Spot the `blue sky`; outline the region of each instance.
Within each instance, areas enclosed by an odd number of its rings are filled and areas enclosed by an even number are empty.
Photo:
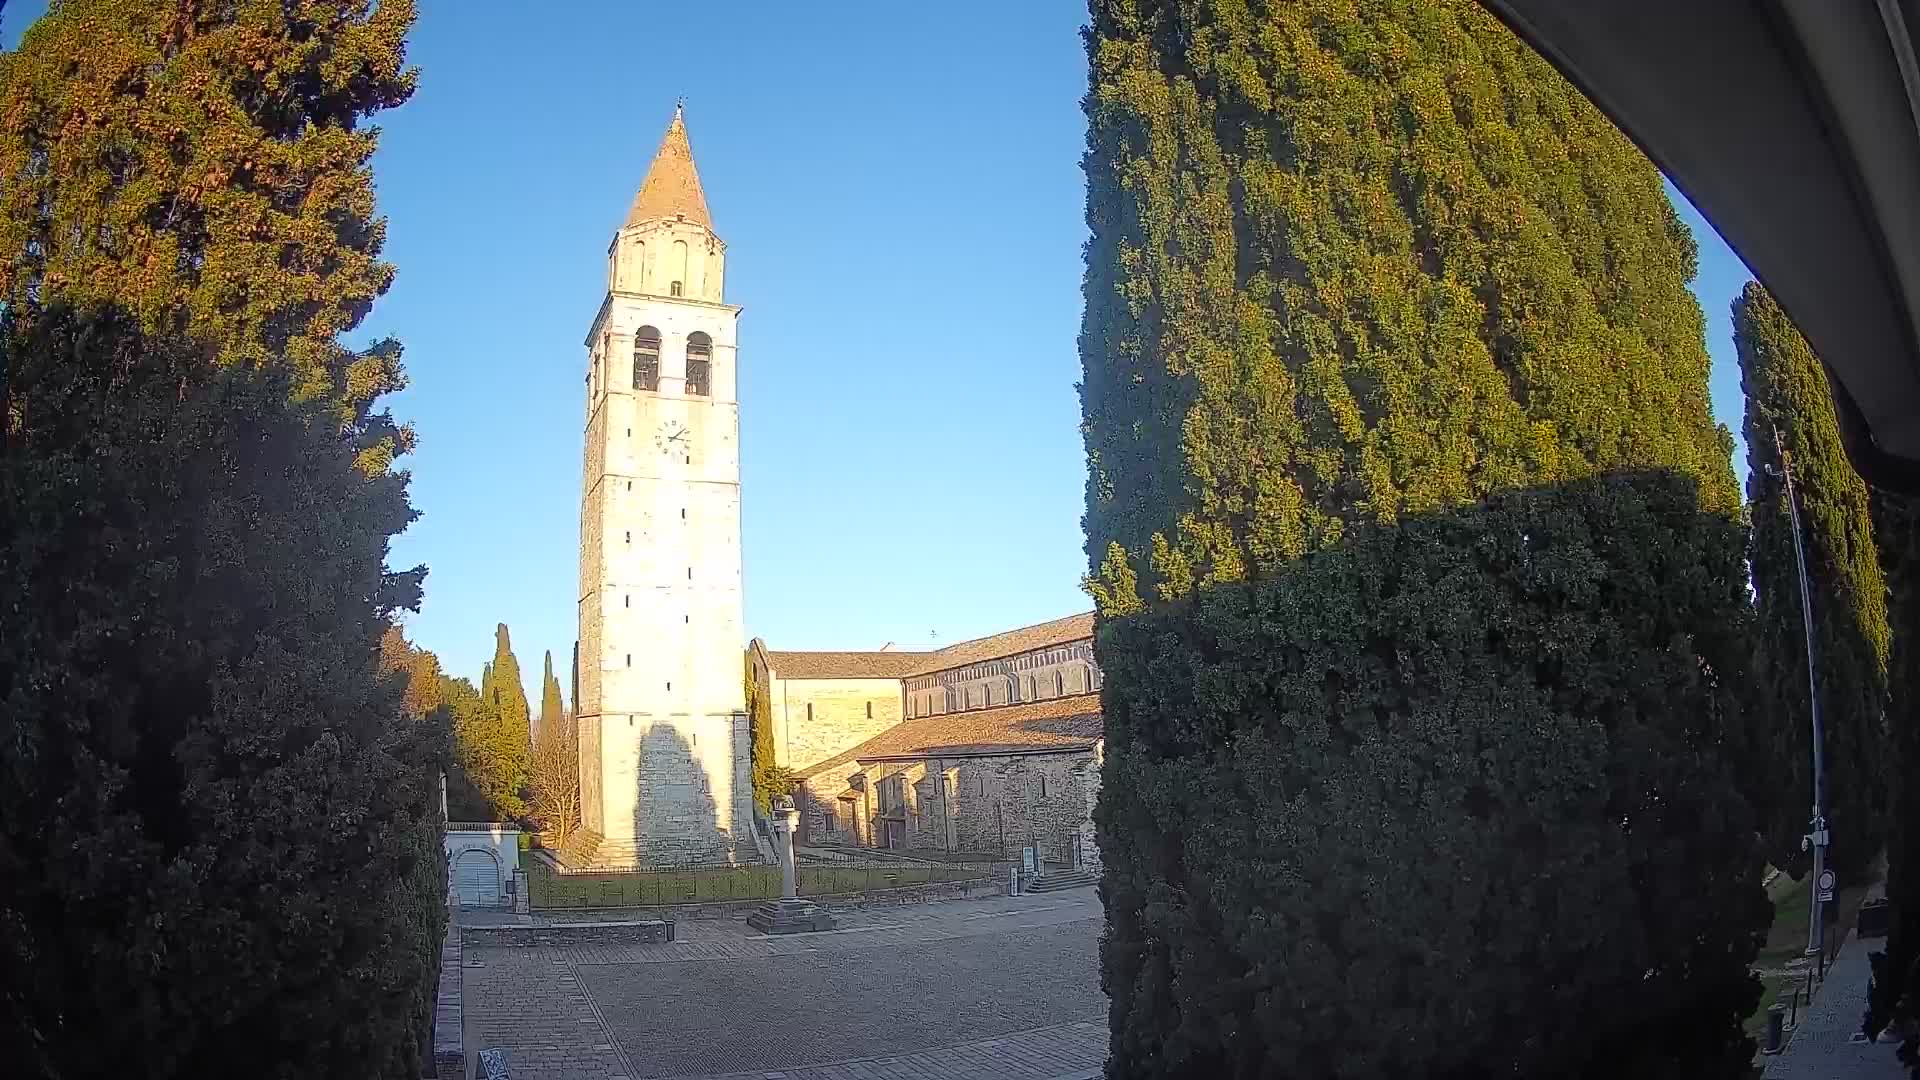
[[[824,5],[665,4],[586,0],[529,9],[499,0],[424,0],[409,56],[422,70],[415,99],[378,120],[386,132],[374,167],[398,280],[358,336],[391,334],[403,340],[412,384],[391,406],[420,433],[411,494],[423,517],[395,544],[395,565],[428,564],[427,600],[407,630],[455,673],[477,679],[497,622],[507,621],[532,694],[546,649],[563,676],[574,637],[585,331],[603,295],[605,251],[680,96],[716,229],[728,243],[728,300],[741,305],[743,544],[748,632],[779,648],[927,647],[1056,617],[1091,606],[1079,589],[1083,461],[1076,394],[1083,202],[1081,5],[1067,0],[978,0],[961,19],[942,6],[855,1]],[[1740,401],[1727,309],[1748,273],[1683,199],[1679,202],[1701,242],[1700,298],[1706,313],[1716,415],[1738,433]],[[8,45],[45,4],[14,0],[3,22]]]

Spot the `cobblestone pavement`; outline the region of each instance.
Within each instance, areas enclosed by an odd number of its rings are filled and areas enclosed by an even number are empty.
[[[1905,1080],[1906,1072],[1895,1057],[1895,1042],[1869,1043],[1857,1040],[1866,1006],[1870,971],[1869,953],[1885,949],[1885,938],[1861,941],[1850,930],[1811,1006],[1807,1008],[1782,1054],[1766,1060],[1765,1080]]]
[[[906,905],[841,913],[841,930],[766,938],[729,919],[680,923],[681,940],[662,945],[469,949],[464,974],[470,1045],[506,1047],[516,1080],[603,1080],[657,1078],[852,1080],[856,1078],[1089,1077],[1098,1075],[1105,1048],[1105,1000],[1098,987],[1097,948],[1101,909],[1092,888],[1040,896]]]

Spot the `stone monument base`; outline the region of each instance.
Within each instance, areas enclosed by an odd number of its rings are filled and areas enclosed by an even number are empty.
[[[785,934],[829,930],[834,929],[834,921],[830,914],[811,901],[801,898],[785,898],[767,901],[748,914],[746,921],[750,927],[768,934]]]

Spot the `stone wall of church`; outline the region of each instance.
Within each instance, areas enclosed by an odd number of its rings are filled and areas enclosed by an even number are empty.
[[[1075,752],[869,763],[810,778],[800,799],[806,833],[815,842],[832,842],[1013,859],[1026,845],[1037,844],[1046,863],[1070,866],[1078,862],[1097,871],[1100,859],[1094,846],[1091,813],[1100,782],[1096,752]],[[862,793],[859,805],[837,798],[852,782]]]
[[[801,771],[862,743],[902,719],[900,682],[892,679],[780,679],[776,670],[770,686],[770,715],[777,763]]]

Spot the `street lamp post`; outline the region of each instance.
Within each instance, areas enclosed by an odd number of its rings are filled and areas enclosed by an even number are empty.
[[[1812,745],[1812,802],[1809,833],[1803,837],[1802,849],[1812,851],[1812,870],[1810,920],[1806,953],[1819,966],[1824,950],[1823,905],[1821,887],[1830,836],[1824,816],[1824,772],[1823,729],[1816,668],[1816,649],[1809,577],[1789,455],[1775,426],[1773,434],[1781,464],[1777,469],[1768,469],[1783,479],[1789,505],[1801,596],[1808,676]]]

